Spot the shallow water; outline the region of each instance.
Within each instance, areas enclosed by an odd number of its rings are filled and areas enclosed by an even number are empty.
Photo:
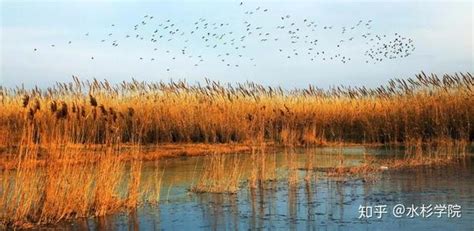
[[[367,178],[349,178],[327,177],[322,171],[326,168],[340,164],[340,160],[336,157],[339,152],[344,154],[344,165],[356,165],[362,162],[364,153],[380,158],[398,155],[400,151],[381,149],[370,149],[361,147],[339,149],[326,148],[312,149],[296,149],[298,167],[304,168],[307,156],[314,156],[314,167],[317,171],[310,181],[303,180],[307,170],[299,169],[300,180],[295,186],[289,186],[286,176],[286,150],[267,154],[274,155],[277,168],[277,180],[267,182],[255,189],[250,189],[244,179],[239,193],[233,194],[190,193],[189,189],[198,179],[207,157],[193,157],[161,160],[160,162],[149,162],[144,165],[143,178],[152,177],[156,171],[164,172],[159,205],[146,204],[129,213],[121,213],[99,218],[83,219],[72,222],[62,223],[49,228],[63,228],[75,230],[127,230],[132,229],[155,230],[160,229],[169,230],[202,229],[222,230],[273,229],[322,230],[434,230],[473,230],[474,218],[474,186],[472,179],[474,175],[473,155],[454,165],[437,168],[419,168],[414,170],[396,171],[384,171]],[[434,211],[441,211],[440,207],[434,207],[439,204],[444,205],[460,205],[461,217],[449,218],[444,213],[440,219]],[[428,219],[419,215],[411,218],[407,207],[415,206],[420,215],[422,205],[432,205],[433,213]],[[242,176],[245,180],[251,168],[251,160],[249,154],[236,154],[243,162]],[[372,206],[372,217],[360,219],[359,206]],[[398,219],[393,213],[393,207],[398,204],[405,206],[406,212]],[[374,211],[385,206],[387,212],[379,219]]]

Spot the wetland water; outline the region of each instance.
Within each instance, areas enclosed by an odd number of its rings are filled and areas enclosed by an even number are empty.
[[[465,161],[449,166],[434,168],[421,168],[399,171],[391,170],[374,173],[369,177],[353,177],[347,178],[329,177],[324,173],[326,168],[340,164],[340,160],[335,156],[342,151],[327,148],[295,150],[300,181],[290,187],[286,175],[287,164],[286,151],[280,151],[266,155],[273,155],[273,161],[276,165],[276,180],[269,181],[252,190],[247,185],[246,180],[251,170],[251,154],[237,154],[243,163],[241,189],[235,194],[190,193],[189,189],[198,179],[207,157],[188,157],[160,160],[158,164],[154,162],[144,164],[142,178],[153,177],[157,171],[163,172],[160,201],[158,205],[145,204],[132,212],[124,212],[99,218],[82,219],[49,227],[76,230],[162,230],[192,230],[199,229],[210,230],[287,229],[304,230],[413,230],[473,230],[474,218],[474,168],[472,164],[474,157],[471,151]],[[397,151],[371,148],[356,147],[342,149],[345,165],[357,165],[363,161],[364,153],[380,158],[397,155]],[[308,156],[312,156],[315,172],[310,181],[303,180],[307,170],[302,169]],[[460,205],[460,217],[448,217],[448,209],[443,210],[443,205]],[[372,217],[359,219],[361,207],[372,207]],[[405,206],[405,213],[398,219],[393,213],[393,208],[398,204]],[[430,217],[422,217],[420,208],[423,204],[427,207],[432,204]],[[376,210],[385,206],[386,212],[379,220]],[[410,214],[409,207],[413,205],[419,208]],[[450,207],[451,216],[457,208]]]

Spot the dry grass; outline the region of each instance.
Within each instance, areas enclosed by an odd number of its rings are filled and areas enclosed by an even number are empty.
[[[27,90],[22,88],[12,89],[0,88],[2,98],[0,116],[0,146],[9,147],[18,146],[23,127],[30,122],[34,134],[32,138],[35,143],[45,144],[58,139],[77,144],[105,144],[112,142],[151,144],[164,143],[250,143],[272,142],[290,145],[309,145],[335,142],[376,143],[404,143],[414,139],[429,142],[435,140],[473,140],[472,120],[474,115],[473,98],[474,77],[470,73],[440,76],[421,74],[412,79],[390,81],[387,85],[372,89],[343,87],[324,90],[310,86],[305,89],[287,90],[250,83],[226,85],[211,81],[204,85],[191,85],[183,81],[164,83],[148,83],[136,81],[112,85],[106,81],[80,82],[76,77],[72,83],[61,83],[46,90],[36,89]]]
[[[139,162],[132,162],[129,176],[125,175],[126,162],[122,161],[112,147],[108,149],[92,161],[78,164],[74,161],[75,155],[90,155],[86,152],[72,152],[66,148],[58,146],[51,149],[47,156],[48,162],[43,166],[35,166],[35,159],[37,154],[34,149],[26,148],[19,159],[17,167],[13,170],[5,170],[1,173],[2,181],[2,189],[0,193],[0,219],[5,227],[27,227],[31,225],[54,223],[61,220],[79,217],[100,216],[114,212],[124,207],[135,208],[139,204],[137,187],[140,183],[140,177],[141,167]],[[122,187],[123,182],[128,186]]]
[[[341,87],[325,90],[310,86],[304,89],[285,90],[279,87],[267,87],[253,83],[230,85],[209,81],[204,85],[191,85],[183,81],[166,83],[124,82],[113,86],[107,81],[80,82],[75,76],[72,83],[60,83],[48,89],[0,88],[0,146],[3,154],[1,160],[0,219],[5,227],[25,227],[32,224],[43,224],[76,217],[99,216],[124,208],[136,208],[147,194],[159,199],[162,172],[154,182],[142,182],[142,159],[156,159],[166,153],[173,155],[187,155],[191,153],[204,153],[203,149],[188,148],[183,150],[146,152],[147,145],[188,143],[237,145],[226,150],[248,149],[248,145],[272,144],[279,145],[322,145],[332,143],[390,144],[405,144],[408,148],[405,161],[387,163],[391,169],[403,166],[417,166],[456,158],[456,150],[474,140],[472,121],[474,117],[474,78],[470,73],[439,76],[422,74],[413,79],[390,81],[387,85],[372,89]],[[238,190],[241,177],[240,159],[211,154],[201,178],[192,190],[198,192],[225,192],[234,193]],[[249,181],[251,189],[263,181],[275,179],[273,161],[266,153],[253,155],[254,167]],[[299,180],[296,155],[292,152],[286,155],[289,171],[288,182],[290,186],[297,185]],[[343,157],[339,157],[341,164],[334,172],[342,174],[349,172],[368,172],[375,166],[369,162],[356,169],[345,170]],[[446,149],[440,153],[429,152],[431,147],[435,150]],[[313,162],[307,161],[307,169],[311,168]],[[156,189],[143,189],[148,185]]]
[[[102,216],[124,208],[134,209],[142,202],[140,196],[144,189],[140,188],[141,182],[141,161],[138,157],[141,148],[136,149],[130,161],[124,161],[119,154],[120,143],[115,137],[111,137],[98,151],[91,151],[86,148],[69,147],[70,143],[61,134],[67,123],[55,116],[54,118],[57,122],[56,127],[49,128],[54,134],[58,135],[57,139],[41,144],[34,142],[38,135],[35,122],[26,123],[23,129],[16,153],[10,161],[16,165],[12,168],[4,168],[1,173],[0,208],[0,219],[2,227],[11,228],[25,228],[37,225],[55,223],[62,220],[80,217]]]

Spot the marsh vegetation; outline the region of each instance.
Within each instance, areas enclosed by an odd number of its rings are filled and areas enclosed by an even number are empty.
[[[184,81],[149,83],[136,81],[112,84],[107,81],[81,81],[75,77],[72,83],[60,83],[48,89],[0,88],[0,167],[1,171],[0,218],[4,227],[30,227],[34,225],[49,224],[80,217],[101,216],[125,210],[133,210],[144,204],[157,204],[163,195],[161,184],[167,168],[154,168],[152,177],[142,176],[144,165],[151,163],[158,165],[168,156],[187,157],[190,153],[207,154],[202,169],[188,188],[192,193],[236,193],[245,188],[254,191],[259,188],[268,188],[283,180],[290,189],[303,182],[317,182],[318,173],[324,172],[327,177],[344,177],[354,175],[369,177],[382,170],[416,168],[422,166],[445,166],[465,160],[474,137],[472,122],[474,117],[473,76],[469,73],[440,76],[421,74],[411,79],[390,81],[386,86],[370,89],[363,87],[338,87],[326,90],[313,87],[289,90],[278,87],[269,87],[249,82],[240,84],[223,84],[208,80],[205,85],[197,84],[191,85]],[[357,165],[353,165],[342,150],[348,145],[381,146],[391,149],[403,147],[402,158],[376,158],[367,154]],[[336,162],[321,171],[317,158],[309,154],[302,165],[293,149],[297,147],[311,148],[316,146],[331,146],[338,150],[329,157]],[[284,158],[285,168],[277,167],[277,157],[271,152],[285,148]],[[248,152],[248,159],[233,155],[222,155],[231,152]],[[162,151],[173,144],[174,151]],[[205,144],[206,150],[198,149]]]

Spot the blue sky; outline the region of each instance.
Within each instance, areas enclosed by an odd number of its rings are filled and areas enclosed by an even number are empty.
[[[47,86],[57,81],[70,81],[73,74],[83,79],[107,79],[113,82],[132,79],[154,81],[174,79],[185,79],[189,82],[201,81],[205,78],[227,82],[240,82],[249,80],[268,85],[281,85],[288,88],[306,86],[310,84],[322,87],[338,85],[377,86],[394,77],[411,77],[422,71],[438,74],[473,71],[473,22],[472,18],[473,6],[471,1],[357,1],[245,1],[241,7],[239,1],[187,1],[1,1],[1,64],[0,85],[11,87],[21,84]],[[393,37],[395,33],[411,39],[416,49],[407,57],[366,64],[367,57],[363,53],[372,46],[360,36],[365,33],[373,35],[387,35],[387,39]],[[189,34],[194,28],[194,22],[202,18],[209,23],[224,24],[224,29],[218,28],[222,33],[235,32],[223,38],[238,38],[246,33],[245,21],[268,35],[269,41],[263,43],[255,33],[239,44],[246,47],[235,51],[232,46],[219,44],[218,48],[207,47],[197,34]],[[155,43],[148,41],[155,28],[160,28],[169,19],[183,36],[176,35],[172,41],[163,39]],[[314,51],[325,51],[327,56],[338,54],[352,59],[346,63],[335,60],[309,59],[315,55],[304,55],[309,45],[302,40],[319,39]],[[292,44],[286,32],[293,21],[301,31],[301,38],[298,43]],[[132,28],[143,20],[146,14],[154,17],[136,31]],[[341,35],[341,27],[350,28],[361,20],[363,25]],[[314,31],[305,28],[304,19],[318,25]],[[341,39],[345,41],[340,48],[335,47]],[[283,31],[275,28],[281,25],[287,25]],[[323,30],[323,26],[331,26],[333,30]],[[110,44],[115,40],[120,45],[115,47]],[[133,38],[138,33],[144,40]],[[291,15],[289,19],[281,20],[285,15]],[[186,56],[180,53],[185,46]],[[370,26],[363,27],[370,20]],[[355,37],[350,43],[348,37]],[[252,10],[252,15],[244,13]],[[128,33],[132,38],[125,38]]]

